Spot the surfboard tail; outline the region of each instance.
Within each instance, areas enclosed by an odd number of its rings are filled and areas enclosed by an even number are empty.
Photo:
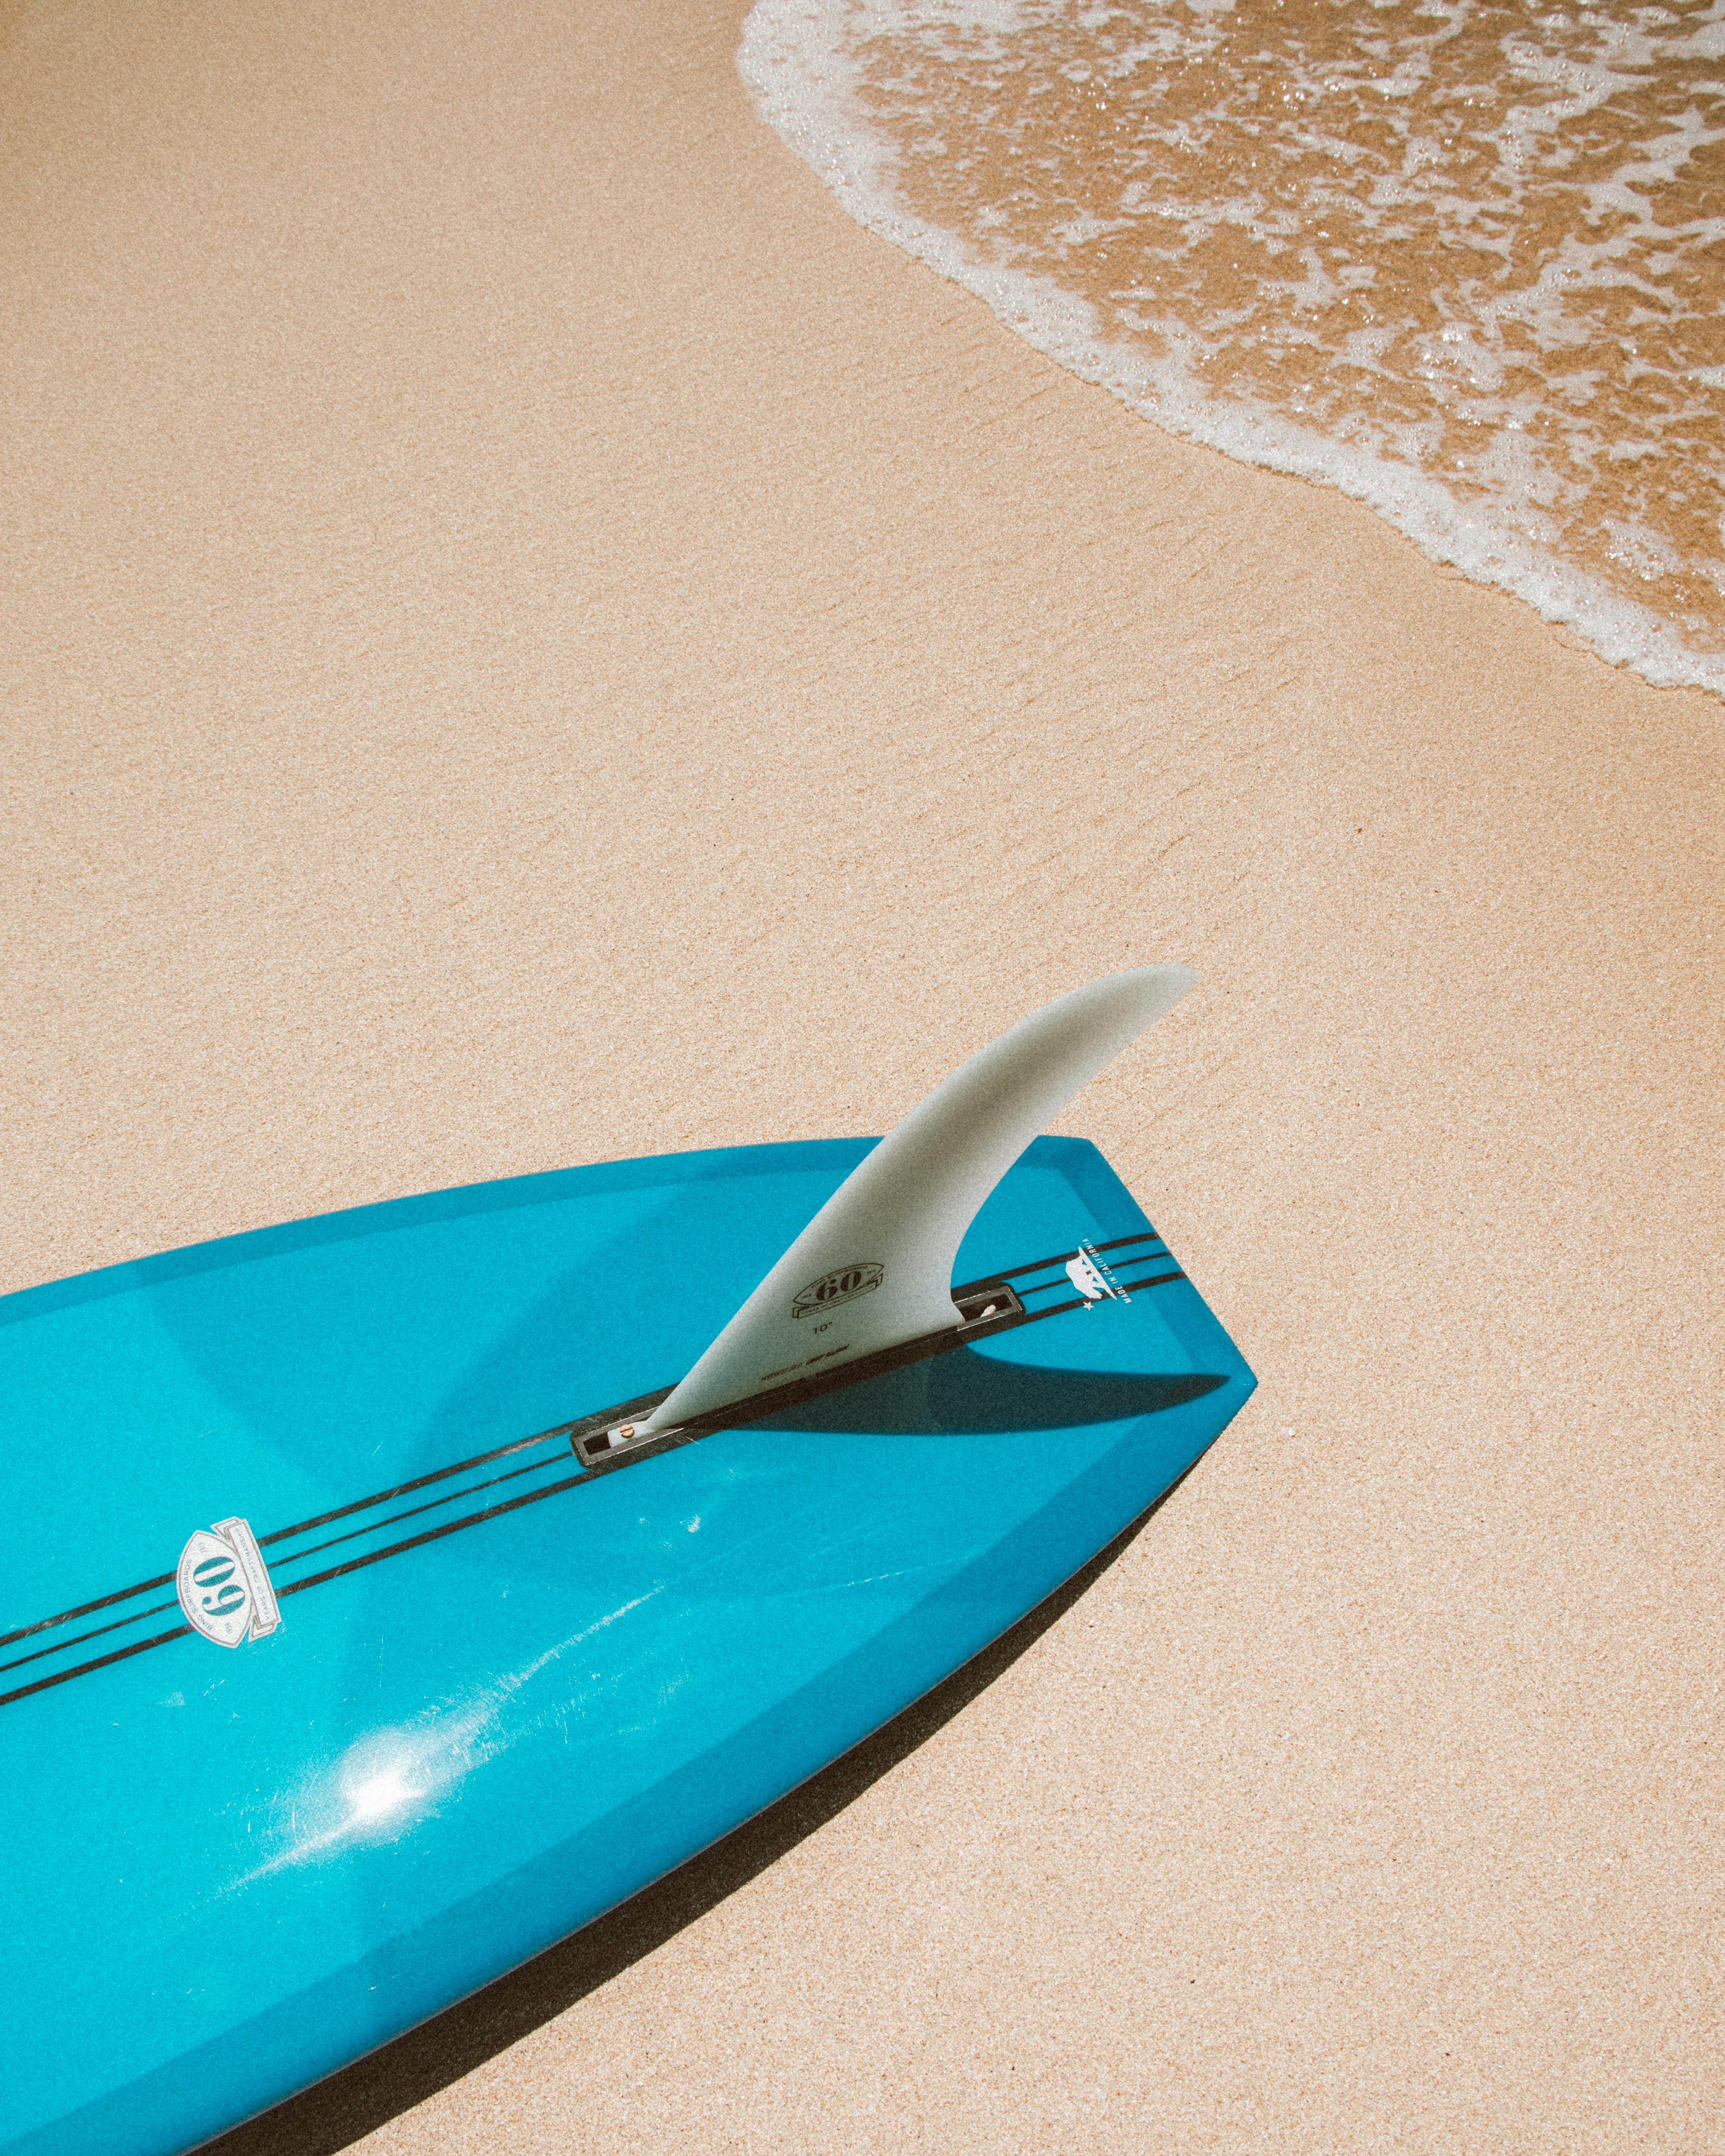
[[[1194,985],[1198,976],[1183,965],[1132,968],[1085,985],[1029,1015],[946,1078],[878,1144],[810,1222],[667,1398],[644,1421],[606,1434],[617,1449],[649,1441],[678,1426],[920,1338],[983,1322],[978,1312],[960,1311],[951,1293],[954,1262],[963,1238],[999,1178],[1074,1095]]]

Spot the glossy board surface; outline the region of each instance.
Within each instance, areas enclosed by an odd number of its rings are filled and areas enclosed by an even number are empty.
[[[396,1201],[146,1260],[0,1300],[0,1380],[11,1502],[0,1527],[0,1858],[8,1941],[0,1984],[11,2058],[0,2085],[0,2145],[12,2156],[153,2156],[187,2147],[351,2060],[595,1917],[815,1772],[997,1636],[1154,1500],[1217,1435],[1252,1389],[1248,1368],[1094,1147],[1046,1137],[1033,1145],[984,1206],[960,1254],[961,1281],[1009,1272],[1035,1322],[597,1477],[579,1473],[567,1424],[673,1383],[860,1158],[866,1139],[746,1148],[580,1168]],[[230,1648],[187,1625],[174,1572],[192,1537],[239,1520],[256,1536],[281,1620]],[[1081,1245],[1122,1296],[1086,1290]]]

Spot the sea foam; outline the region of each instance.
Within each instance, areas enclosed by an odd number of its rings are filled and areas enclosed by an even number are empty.
[[[758,110],[860,222],[969,289],[1027,341],[1158,424],[1246,461],[1334,486],[1368,503],[1435,557],[1517,594],[1656,684],[1725,690],[1725,335],[1719,265],[1725,219],[1725,0],[1553,10],[1450,0],[756,0],[738,61]]]

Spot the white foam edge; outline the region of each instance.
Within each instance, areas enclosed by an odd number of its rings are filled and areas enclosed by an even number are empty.
[[[1725,657],[1693,651],[1674,625],[1582,570],[1561,564],[1502,521],[1465,507],[1436,480],[1269,412],[1215,399],[1197,385],[1177,355],[1158,364],[1132,346],[1099,335],[1094,308],[1050,279],[981,259],[954,234],[907,213],[891,187],[896,152],[857,116],[853,97],[858,69],[845,48],[849,0],[756,0],[744,25],[736,64],[758,113],[792,151],[815,172],[854,220],[970,291],[1025,341],[1076,375],[1103,388],[1152,423],[1245,463],[1327,485],[1366,504],[1435,560],[1521,598],[1547,619],[1576,632],[1604,660],[1630,668],[1658,688],[1700,688],[1725,697]]]

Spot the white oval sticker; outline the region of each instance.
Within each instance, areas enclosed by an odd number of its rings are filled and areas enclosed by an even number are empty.
[[[180,1556],[176,1574],[177,1597],[188,1621],[203,1636],[223,1647],[236,1648],[247,1635],[252,1614],[252,1596],[239,1553],[228,1541],[211,1530],[198,1529],[189,1537]]]

